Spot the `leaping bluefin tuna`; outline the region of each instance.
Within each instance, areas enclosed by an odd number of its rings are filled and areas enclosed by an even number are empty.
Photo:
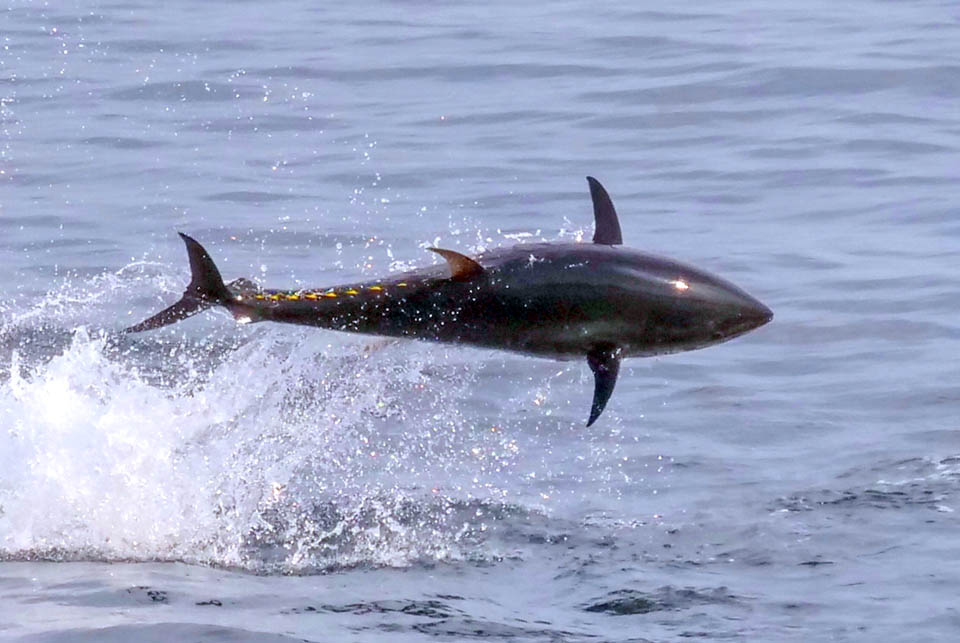
[[[125,331],[138,332],[166,326],[213,306],[224,306],[241,323],[272,321],[316,326],[341,331],[465,344],[558,359],[586,358],[595,378],[595,389],[587,427],[595,423],[613,392],[622,359],[691,350],[726,341],[771,321],[772,311],[735,285],[697,268],[670,259],[623,248],[618,216],[607,192],[597,180],[587,176],[596,219],[593,243],[558,243],[524,244],[485,252],[474,259],[453,250],[430,248],[446,260],[446,269],[440,264],[396,275],[388,279],[322,289],[278,290],[260,288],[243,278],[226,285],[208,253],[197,241],[181,233],[188,251],[192,278],[182,298],[174,305]]]

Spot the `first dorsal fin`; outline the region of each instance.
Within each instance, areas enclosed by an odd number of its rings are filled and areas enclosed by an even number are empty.
[[[602,185],[595,178],[588,176],[587,180],[589,185],[594,208],[595,220],[595,231],[593,242],[597,244],[612,245],[622,244],[622,237],[618,217],[610,196]]]
[[[442,256],[448,263],[451,273],[451,279],[455,281],[466,281],[482,275],[485,271],[483,267],[474,260],[461,253],[452,250],[430,247],[428,249]]]

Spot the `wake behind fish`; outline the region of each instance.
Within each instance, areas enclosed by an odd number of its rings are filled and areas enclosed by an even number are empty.
[[[537,511],[524,509],[512,498],[503,474],[517,463],[517,446],[501,433],[476,431],[458,408],[475,375],[468,366],[437,359],[438,349],[413,343],[377,343],[297,329],[256,329],[205,339],[174,333],[138,340],[73,324],[76,307],[58,305],[58,297],[78,299],[76,283],[43,298],[42,309],[5,315],[0,339],[0,560],[186,561],[264,573],[308,573],[358,565],[399,566],[446,560],[499,558],[511,552],[489,536],[496,520],[539,520]],[[144,288],[166,290],[165,281],[134,269],[82,284],[78,291],[95,290],[84,303],[91,319],[110,317],[108,301],[125,301]]]

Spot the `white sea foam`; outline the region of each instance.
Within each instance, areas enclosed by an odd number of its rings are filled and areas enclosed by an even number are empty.
[[[429,364],[437,349],[409,343],[374,342],[291,328],[255,328],[234,345],[202,344],[179,335],[121,337],[80,327],[61,345],[37,352],[35,344],[14,341],[39,320],[47,333],[60,322],[59,307],[50,307],[62,293],[51,293],[44,305],[55,313],[25,314],[2,330],[12,349],[0,391],[0,558],[183,560],[256,570],[292,572],[357,564],[405,565],[418,560],[484,555],[475,536],[483,530],[479,516],[498,509],[487,502],[499,492],[484,476],[485,467],[501,469],[517,451],[497,434],[473,436],[456,408],[471,378],[467,368]],[[90,282],[120,298],[143,283],[141,277],[119,275]],[[440,370],[443,386],[429,386]]]

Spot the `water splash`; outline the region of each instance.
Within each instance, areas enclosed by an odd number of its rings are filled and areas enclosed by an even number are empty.
[[[439,349],[418,344],[370,341],[300,329],[262,327],[223,336],[215,329],[203,339],[171,332],[133,338],[74,326],[79,301],[89,319],[108,319],[110,303],[171,287],[148,269],[130,269],[61,287],[33,307],[4,318],[0,371],[0,559],[111,560],[179,560],[272,573],[302,573],[356,565],[408,565],[423,561],[499,557],[505,554],[485,536],[490,522],[517,511],[533,515],[506,502],[496,473],[511,467],[517,448],[498,433],[474,431],[457,408],[474,376],[468,367],[436,358]]]

